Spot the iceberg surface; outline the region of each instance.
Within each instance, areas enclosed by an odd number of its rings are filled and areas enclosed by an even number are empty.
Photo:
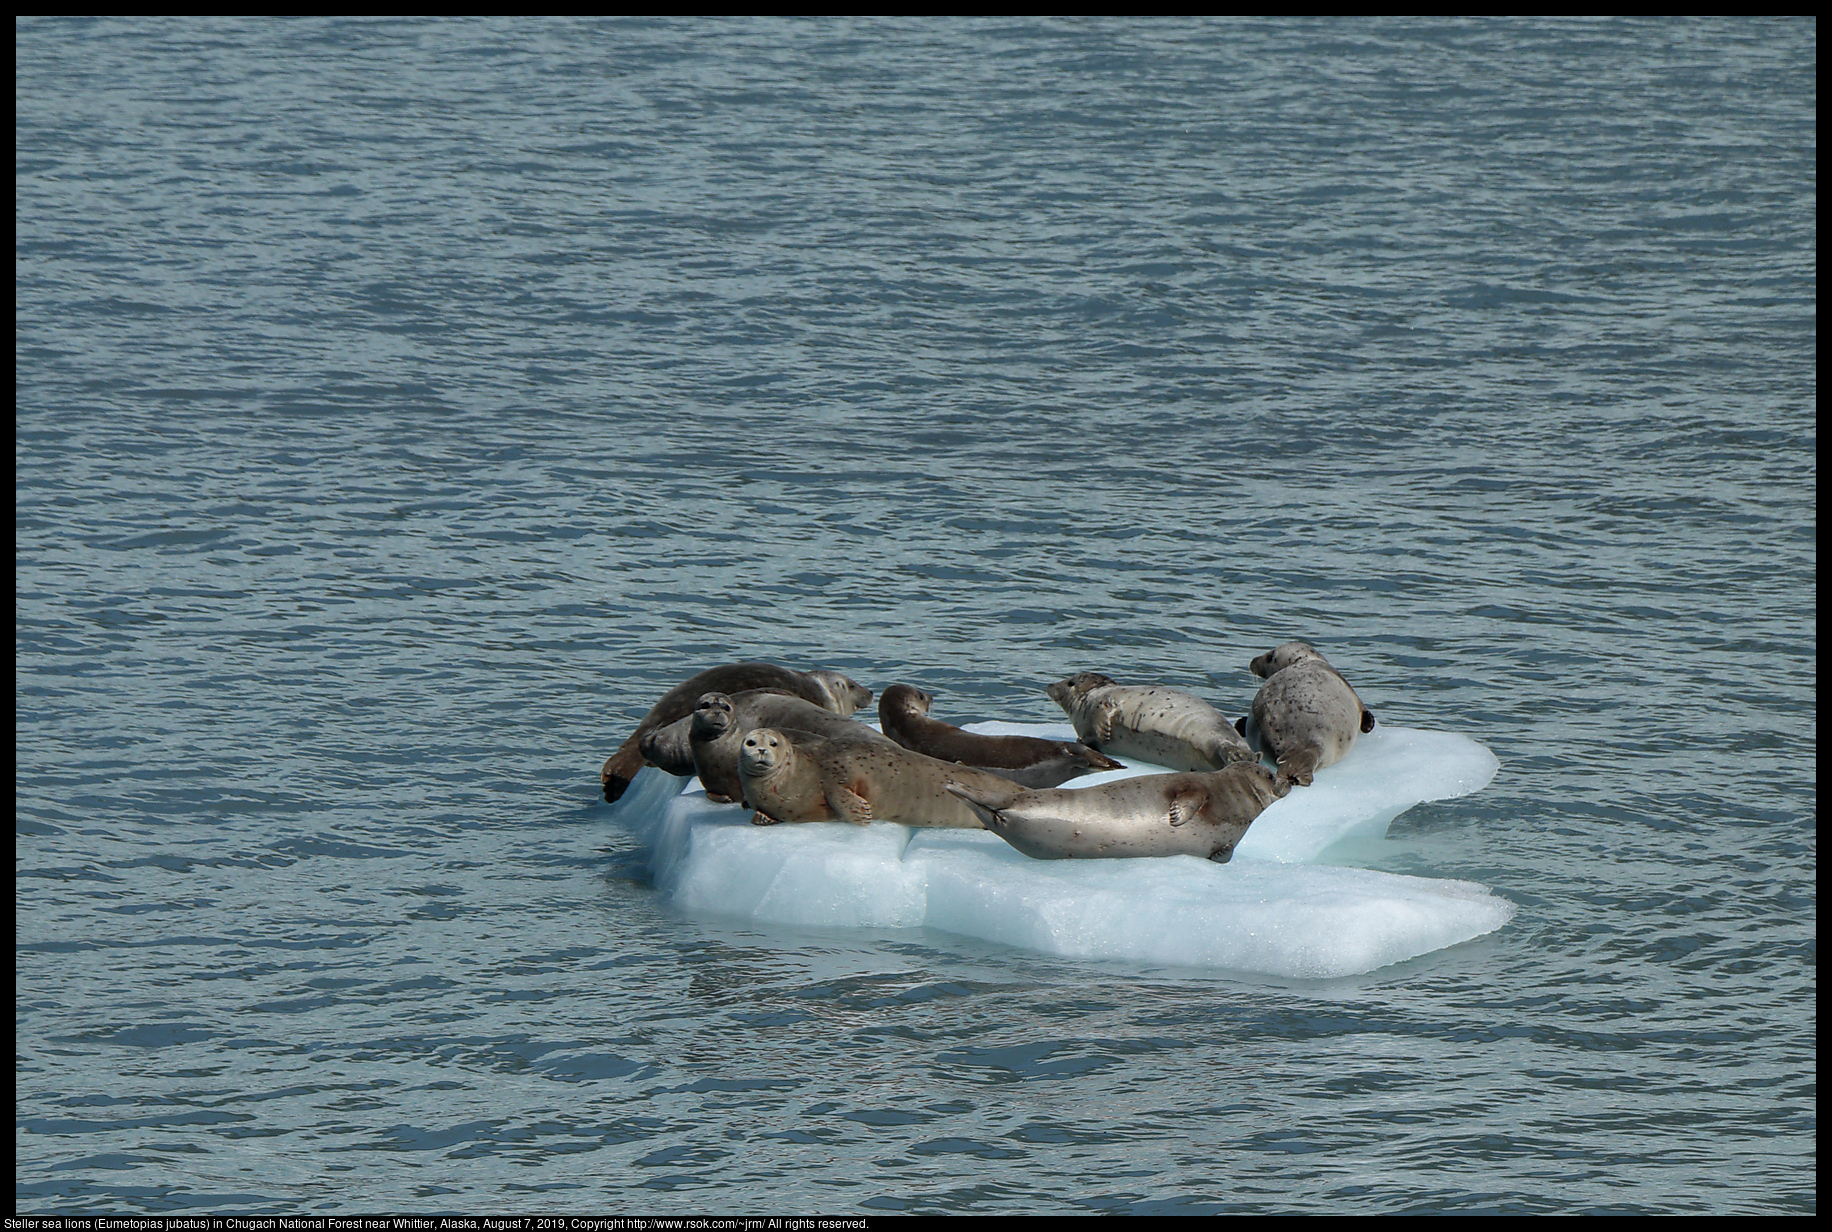
[[[617,818],[648,845],[655,886],[686,911],[801,927],[926,927],[1064,956],[1123,959],[1307,978],[1357,974],[1480,936],[1505,924],[1515,908],[1480,885],[1305,863],[1345,836],[1380,836],[1394,817],[1415,802],[1466,794],[1487,785],[1499,764],[1486,748],[1455,734],[1379,727],[1360,738],[1350,755],[1260,814],[1228,865],[1186,856],[1146,859],[1040,861],[1025,856],[989,832],[921,829],[884,823],[863,827],[834,823],[752,827],[746,809],[709,803],[698,783],[645,767],[617,807]],[[1073,738],[1067,725],[983,723],[969,730]],[[1164,769],[1131,764],[1127,769],[1071,780],[1071,788]]]

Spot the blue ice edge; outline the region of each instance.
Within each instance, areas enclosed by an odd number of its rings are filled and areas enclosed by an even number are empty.
[[[614,816],[648,846],[653,884],[684,911],[779,925],[811,927],[930,928],[1067,957],[1134,960],[1298,978],[1329,978],[1359,974],[1485,935],[1509,921],[1516,907],[1482,885],[1313,863],[1342,839],[1383,837],[1391,820],[1416,803],[1471,794],[1490,783],[1500,764],[1488,749],[1463,735],[1383,726],[1360,738],[1348,756],[1264,811],[1225,865],[1186,855],[1154,859],[1040,861],[1026,857],[989,832],[831,823],[753,827],[741,806],[710,804],[698,783],[646,767],[616,806]],[[1074,739],[1067,725],[996,722],[971,725],[968,730]],[[1072,781],[1073,788],[1164,769],[1138,764]]]

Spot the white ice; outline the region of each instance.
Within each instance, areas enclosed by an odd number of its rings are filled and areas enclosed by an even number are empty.
[[[656,886],[686,911],[801,927],[926,927],[1065,956],[1122,959],[1315,979],[1357,974],[1484,935],[1511,919],[1515,907],[1478,884],[1307,863],[1343,837],[1377,837],[1410,804],[1468,794],[1489,783],[1499,763],[1487,749],[1460,735],[1381,726],[1359,738],[1350,755],[1261,814],[1227,865],[1186,856],[1151,859],[1039,861],[1025,856],[989,832],[832,823],[753,827],[741,806],[708,803],[697,782],[645,768],[618,806],[617,817],[648,844]],[[1067,725],[983,723],[969,730],[1074,738]],[[1071,781],[1075,788],[1163,768],[1138,765]]]

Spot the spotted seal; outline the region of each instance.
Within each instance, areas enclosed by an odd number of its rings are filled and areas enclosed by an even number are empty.
[[[858,735],[864,738],[886,740],[879,733],[866,725],[799,698],[771,690],[753,690],[730,694],[710,692],[700,698],[692,715],[651,731],[639,745],[645,762],[676,775],[691,775],[697,773],[692,743],[692,727],[698,719],[700,705],[709,696],[727,697],[732,704],[738,734],[763,725],[826,736]],[[729,756],[735,759],[735,748]]]
[[[1338,761],[1348,753],[1358,734],[1373,731],[1375,718],[1344,678],[1309,644],[1291,640],[1251,660],[1249,670],[1266,681],[1255,696],[1249,714],[1238,721],[1237,728],[1252,748],[1276,761],[1281,779],[1305,786],[1312,784],[1315,771]]]
[[[1030,788],[1047,788],[1091,772],[1126,768],[1123,764],[1081,744],[1017,735],[989,736],[969,732],[930,717],[932,695],[909,684],[894,684],[879,695],[879,723],[885,735],[903,747],[941,761],[981,768]]]
[[[1188,854],[1226,863],[1253,820],[1291,788],[1257,762],[1236,762],[1219,771],[1136,776],[1079,789],[1020,790],[1007,787],[999,792],[951,784],[947,790],[967,802],[984,825],[1024,854],[1040,859],[1147,857]]]
[[[605,800],[617,801],[643,765],[640,743],[650,731],[688,716],[702,694],[714,690],[729,693],[759,689],[775,689],[800,698],[844,716],[870,703],[871,692],[839,672],[824,669],[803,673],[762,662],[750,661],[706,669],[668,691],[600,770]]]
[[[1071,716],[1079,740],[1099,751],[1184,771],[1215,771],[1235,762],[1255,760],[1253,752],[1235,728],[1213,706],[1195,695],[1165,686],[1121,685],[1101,673],[1082,672],[1050,685],[1045,692]]]
[[[772,727],[793,740],[803,742],[827,738],[854,738],[891,744],[886,738],[862,723],[843,718],[795,698],[756,691],[734,695],[710,692],[702,696],[687,722],[691,757],[688,772],[697,774],[709,800],[717,804],[743,800],[738,764],[744,735],[756,727]],[[651,739],[671,730],[672,726],[652,733]],[[645,741],[645,755],[651,746]]]
[[[961,785],[984,791],[1005,791],[1014,785],[986,771],[945,763],[887,742],[851,738],[799,741],[771,728],[757,728],[745,734],[738,762],[744,798],[755,811],[754,824],[811,821],[846,821],[861,825],[883,821],[921,827],[981,829],[981,823],[967,802],[948,793],[947,786]]]

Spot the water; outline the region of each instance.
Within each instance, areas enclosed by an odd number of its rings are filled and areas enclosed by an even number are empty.
[[[1816,30],[1814,22],[688,23],[213,21],[28,21],[17,26],[17,1201],[21,1211],[1807,1212],[1815,1209],[1814,917]],[[1293,635],[1320,645],[1386,723],[1470,734],[1503,763],[1487,790],[1405,812],[1357,867],[1486,884],[1519,910],[1489,937],[1359,976],[1318,982],[1057,958],[929,931],[752,927],[676,910],[647,882],[645,850],[599,798],[596,767],[662,691],[704,665],[748,657],[930,688],[945,720],[1058,721],[1041,684],[1084,667],[1199,691],[1235,713],[1253,694],[1246,659]]]

